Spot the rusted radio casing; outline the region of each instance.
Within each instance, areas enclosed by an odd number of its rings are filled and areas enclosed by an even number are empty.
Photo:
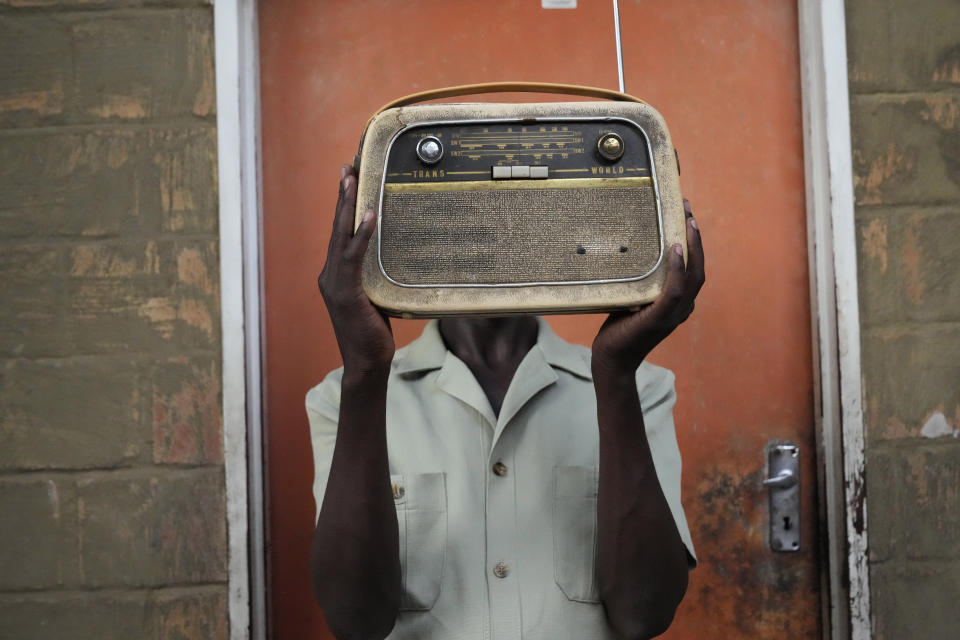
[[[548,103],[441,103],[390,108],[376,115],[367,126],[359,156],[356,225],[368,209],[377,214],[377,226],[363,260],[363,287],[372,302],[389,315],[406,317],[485,316],[600,312],[641,306],[659,297],[666,272],[668,247],[679,242],[686,252],[685,223],[676,153],[663,117],[647,104],[633,102],[556,102]],[[604,126],[646,143],[646,166],[635,153],[628,167],[600,156],[589,132],[604,132]],[[409,159],[410,141],[433,134],[446,135],[444,157],[433,166]],[[493,180],[492,166],[534,166],[553,168],[546,180]],[[567,218],[573,218],[584,240],[577,242]],[[451,166],[466,167],[471,176],[451,175]],[[658,238],[652,236],[651,197],[655,211]],[[538,140],[579,140],[572,147]],[[625,233],[641,250],[620,239],[620,219]],[[504,270],[502,281],[497,282],[500,263]],[[524,279],[527,264],[534,277]],[[483,265],[475,275],[470,265]],[[562,139],[553,130],[565,128]],[[635,229],[641,217],[644,231]],[[617,271],[621,256],[626,266]]]

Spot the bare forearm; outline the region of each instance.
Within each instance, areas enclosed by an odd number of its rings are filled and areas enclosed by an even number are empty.
[[[316,597],[334,634],[341,639],[384,638],[392,628],[398,613],[400,596],[400,572],[396,513],[391,494],[385,425],[387,370],[353,372],[346,370],[343,379],[338,432],[328,483],[313,540],[311,571]]]
[[[599,370],[595,367],[594,375],[597,397],[600,434],[600,482],[598,499],[599,573],[600,590],[610,623],[625,639],[649,638],[660,634],[668,627],[687,587],[688,571],[684,546],[658,480],[644,427],[641,407],[633,373]]]

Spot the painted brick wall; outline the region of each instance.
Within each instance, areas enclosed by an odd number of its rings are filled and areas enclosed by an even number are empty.
[[[220,360],[215,111],[212,7],[198,0],[0,0],[0,639],[171,638],[206,640],[226,637],[226,531],[220,407]]]
[[[955,0],[855,0],[846,2],[860,284],[867,443],[868,515],[874,628],[877,640],[955,637],[960,624],[960,418],[960,4]]]

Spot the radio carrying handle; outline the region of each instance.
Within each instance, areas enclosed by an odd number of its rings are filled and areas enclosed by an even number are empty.
[[[544,93],[574,95],[620,101],[645,102],[639,98],[622,92],[596,87],[556,83],[526,82],[494,82],[453,86],[420,92],[408,95],[392,101],[384,105],[374,113],[374,116],[388,109],[436,99],[466,95],[476,95],[494,93]]]

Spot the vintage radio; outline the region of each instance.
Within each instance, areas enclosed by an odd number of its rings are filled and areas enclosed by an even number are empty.
[[[409,317],[574,313],[637,307],[658,297],[665,276],[667,248],[678,242],[685,246],[685,225],[676,154],[663,119],[652,107],[626,94],[602,89],[564,85],[500,83],[449,88],[413,95],[385,106],[369,122],[359,150],[357,224],[366,210],[375,210],[378,223],[363,263],[363,286],[371,301],[390,315]],[[562,93],[607,98],[607,102],[409,104],[447,96],[509,91]]]

